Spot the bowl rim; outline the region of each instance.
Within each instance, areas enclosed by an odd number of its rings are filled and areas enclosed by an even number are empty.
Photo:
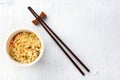
[[[43,54],[44,50],[44,45],[43,40],[37,32],[37,31],[34,30],[30,28],[18,28],[20,29],[16,29],[11,32],[8,36],[6,42],[6,52],[11,62],[17,65],[22,66],[30,66],[38,62],[41,58]],[[22,31],[29,32],[33,32],[36,36],[37,34],[37,36],[39,39],[41,43],[42,47],[40,51],[40,53],[38,57],[36,57],[38,58],[33,61],[29,63],[25,64],[15,61],[9,54],[8,50],[8,46],[11,39],[17,34],[21,32],[24,32]]]

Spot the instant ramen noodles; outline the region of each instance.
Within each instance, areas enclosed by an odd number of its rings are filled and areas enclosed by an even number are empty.
[[[35,34],[31,32],[21,32],[17,34],[11,39],[9,46],[9,53],[12,58],[18,62],[25,64],[28,63],[32,62],[36,60],[40,53],[40,50],[42,46],[41,47],[41,43],[39,39],[36,34]]]

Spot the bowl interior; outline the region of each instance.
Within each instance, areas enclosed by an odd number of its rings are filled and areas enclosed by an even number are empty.
[[[6,45],[6,49],[8,56],[12,61],[13,62],[20,65],[31,65],[39,61],[40,58],[42,57],[44,48],[43,42],[40,36],[34,31],[26,29],[19,29],[21,30],[17,30],[12,33],[8,38]],[[35,34],[39,39],[41,43],[42,48],[41,46],[40,51],[40,52],[37,58],[33,61],[29,63],[25,64],[19,62],[13,59],[11,55],[10,57],[9,51],[9,47],[11,39],[17,34],[21,32],[31,32]]]

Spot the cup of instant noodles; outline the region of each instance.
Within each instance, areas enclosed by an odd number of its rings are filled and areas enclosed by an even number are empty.
[[[20,30],[15,30],[11,35],[10,33],[10,37],[9,35],[7,41],[6,45],[6,49],[8,56],[12,62],[14,62],[16,64],[23,66],[27,66],[32,65],[39,61],[43,54],[44,49],[44,45],[42,40],[39,34],[36,32],[30,29],[18,29]]]

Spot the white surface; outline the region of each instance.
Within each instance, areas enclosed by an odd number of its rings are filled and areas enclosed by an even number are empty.
[[[120,1],[118,0],[1,0],[0,3],[0,58],[0,80],[119,80],[120,78],[120,44]],[[45,47],[45,51],[43,56],[41,60],[35,65],[27,68],[16,66],[10,63],[10,62],[6,55],[5,48],[5,41],[8,34],[15,29],[19,27],[17,26],[28,27],[29,27],[39,32],[44,41]],[[84,78],[63,53],[49,36],[40,25],[36,28],[31,22],[34,18],[32,14],[29,12],[27,8],[28,6],[32,6],[32,8],[36,10],[39,14],[42,10],[43,11],[47,14],[48,18],[47,17],[46,23],[50,25],[50,26],[69,46],[84,63],[90,68],[91,72],[90,74],[86,72],[86,76]]]

